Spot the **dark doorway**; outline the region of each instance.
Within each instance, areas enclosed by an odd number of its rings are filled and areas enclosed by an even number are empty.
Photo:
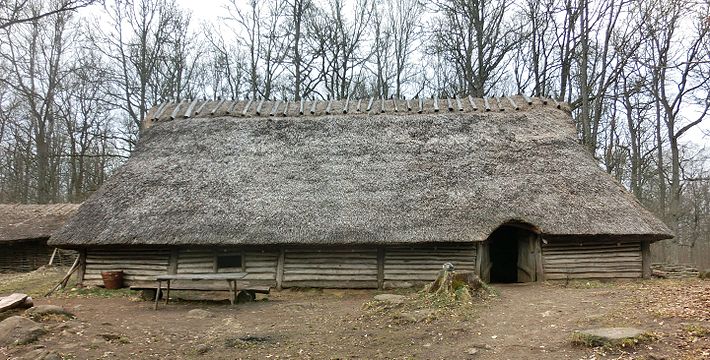
[[[519,229],[508,226],[502,226],[493,232],[489,238],[489,252],[491,265],[490,278],[490,283],[513,283],[518,282],[518,251]]]

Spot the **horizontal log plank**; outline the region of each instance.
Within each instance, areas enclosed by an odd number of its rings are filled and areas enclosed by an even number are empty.
[[[377,288],[377,281],[360,281],[346,280],[324,281],[325,280],[318,281],[314,280],[304,281],[289,281],[285,279],[282,285],[284,288],[295,287],[309,287],[332,288],[344,288],[348,289],[365,288]]]
[[[343,275],[330,275],[326,274],[318,275],[315,274],[301,275],[284,274],[284,281],[310,281],[333,280],[363,281],[377,281],[376,275],[372,276],[356,275],[347,274]]]

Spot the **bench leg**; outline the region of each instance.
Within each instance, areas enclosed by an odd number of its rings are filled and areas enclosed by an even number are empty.
[[[236,281],[234,284],[232,280],[227,280],[229,288],[229,294],[230,304],[233,305],[234,305],[236,298]]]
[[[155,297],[154,310],[157,310],[158,306],[159,299],[161,286],[161,281],[158,281],[158,285],[157,285]]]
[[[165,304],[168,305],[170,296],[170,288],[171,280],[167,280],[166,294],[165,297]]]

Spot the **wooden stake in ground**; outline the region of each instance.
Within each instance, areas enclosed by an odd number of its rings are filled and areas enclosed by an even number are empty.
[[[49,296],[54,292],[61,287],[61,289],[65,287],[69,279],[73,273],[78,267],[79,261],[79,257],[77,257],[77,258],[63,279],[51,290],[46,294],[45,293],[45,297]]]
[[[50,258],[48,265],[53,265],[54,260],[58,250],[58,248],[54,248],[53,252]]]

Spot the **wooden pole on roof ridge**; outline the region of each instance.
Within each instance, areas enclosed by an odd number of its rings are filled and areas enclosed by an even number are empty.
[[[171,121],[172,120],[175,120],[182,104],[182,102],[178,102],[175,107],[173,111],[170,116]]]
[[[217,111],[222,105],[224,102],[224,100],[220,100],[217,104],[212,110],[210,113],[210,114],[214,116]]]
[[[153,117],[153,120],[159,120],[159,118],[162,114],[165,108],[166,108],[169,103],[170,102],[163,102],[158,108],[155,113]]]
[[[519,110],[519,108],[512,98],[511,96],[506,96],[507,99],[515,111]]]
[[[261,114],[261,110],[265,100],[264,98],[261,98],[257,106],[255,113],[258,116],[262,115]]]
[[[191,117],[192,113],[194,108],[198,102],[200,100],[193,100],[190,104],[185,113],[182,117],[186,119]]]
[[[316,107],[317,101],[314,97],[314,99],[312,99],[312,102],[310,110],[310,114],[313,115],[315,114]]]
[[[524,99],[530,107],[531,104],[532,106],[532,99],[526,95],[524,94],[522,94],[522,95]]]
[[[205,106],[208,102],[209,101],[205,100],[203,102],[198,108],[195,112],[194,115],[199,115],[202,111]]]
[[[248,99],[248,100],[244,108],[241,113],[242,118],[243,117],[247,115],[249,107],[250,107],[253,101],[252,99]]]
[[[230,104],[225,112],[225,114],[231,114],[234,110],[235,109],[238,102],[239,101],[232,100]]]
[[[349,106],[350,99],[350,95],[349,94],[345,102],[342,112],[343,114],[347,114]]]
[[[459,111],[464,111],[464,109],[461,101],[457,94],[456,96],[455,94],[455,98],[457,106]]]
[[[469,95],[468,98],[471,106],[473,110],[474,111],[478,111],[478,108],[476,104],[472,95]]]
[[[333,100],[332,96],[331,99],[330,97],[326,106],[325,113],[328,115],[332,114],[331,113],[331,109]]]
[[[271,110],[269,114],[269,116],[274,117],[276,113],[280,104],[280,100],[273,100],[274,104],[272,106]]]
[[[503,107],[499,96],[495,96],[494,98],[496,102],[496,106],[498,107],[499,111],[505,111],[505,108]]]

